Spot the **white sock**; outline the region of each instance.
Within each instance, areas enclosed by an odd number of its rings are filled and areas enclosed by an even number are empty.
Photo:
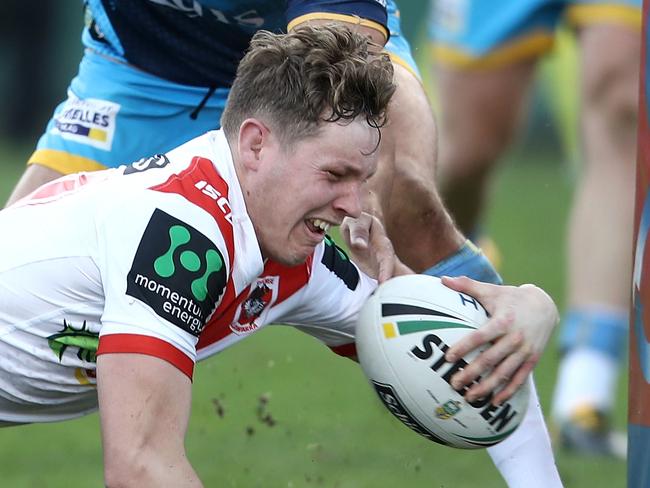
[[[506,482],[509,488],[562,488],[562,483],[555,462],[549,436],[533,381],[531,376],[529,380],[530,392],[530,397],[528,410],[522,422],[516,431],[503,441],[487,450],[493,462]]]
[[[610,356],[599,351],[587,348],[578,348],[568,352],[560,363],[557,382],[553,398],[552,413],[553,418],[559,422],[566,420],[580,406],[588,405],[604,412],[610,412],[613,403],[618,373],[618,363]]]

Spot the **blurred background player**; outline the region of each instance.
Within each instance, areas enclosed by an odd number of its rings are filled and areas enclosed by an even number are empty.
[[[560,338],[561,359],[551,413],[559,428],[559,442],[565,447],[582,452],[624,455],[624,448],[607,427],[617,384],[618,366],[625,353],[631,269],[632,212],[640,41],[640,1],[628,0],[602,2],[530,0],[499,0],[494,2],[439,0],[433,2],[431,33],[434,41],[435,73],[441,112],[439,180],[442,196],[462,231],[469,235],[478,232],[492,173],[517,130],[539,59],[552,48],[557,25],[565,20],[575,32],[580,54],[580,128],[583,168],[571,211],[568,236],[568,298]]]

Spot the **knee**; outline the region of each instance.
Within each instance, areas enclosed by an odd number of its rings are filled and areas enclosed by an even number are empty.
[[[611,56],[606,59],[601,59],[598,67],[588,70],[585,76],[583,88],[583,105],[586,113],[601,120],[612,134],[618,138],[622,137],[627,139],[634,134],[637,122],[638,106],[638,63],[630,57],[623,56],[622,59]]]
[[[459,140],[443,139],[440,144],[440,157],[438,162],[437,179],[439,186],[443,192],[453,192],[468,186],[473,186],[485,180],[496,166],[500,158],[505,152],[511,139],[502,133],[490,133],[486,131],[485,137],[470,139],[456,138]]]
[[[396,160],[395,169],[392,176],[393,180],[393,187],[400,190],[407,190],[409,194],[407,199],[429,201],[428,194],[435,192],[435,182],[433,176],[433,172],[424,171],[419,162],[412,160],[403,160]]]
[[[454,117],[453,115],[443,118],[441,129],[439,167],[441,183],[444,187],[445,181],[455,181],[482,178],[490,172],[507,149],[514,138],[519,121],[506,114],[496,114],[488,119],[481,120],[481,114]],[[473,120],[469,120],[470,117],[477,117]]]
[[[454,114],[443,118],[443,126],[444,134],[440,137],[433,110],[420,80],[402,66],[394,64],[397,89],[390,106],[388,116],[388,124],[383,132],[383,145],[394,153],[396,170],[407,180],[410,176],[410,167],[418,166],[417,172],[425,171],[433,173],[439,166],[443,176],[448,175],[453,178],[472,178],[490,170],[493,165],[505,151],[513,139],[519,124],[518,112],[505,107],[501,111],[490,108],[485,115],[480,109],[466,117]]]
[[[425,168],[421,167],[419,162],[402,160],[396,162],[395,169],[392,176],[392,187],[391,210],[405,217],[414,218],[418,221],[427,222],[436,221],[446,215],[441,199],[438,193],[433,171],[429,171]]]

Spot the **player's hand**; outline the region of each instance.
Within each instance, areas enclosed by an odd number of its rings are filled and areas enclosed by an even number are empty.
[[[558,311],[552,299],[542,290],[534,285],[526,284],[518,287],[494,285],[475,281],[466,277],[453,278],[443,277],[442,282],[448,287],[476,298],[485,308],[490,316],[489,320],[480,328],[459,341],[446,352],[446,359],[451,362],[456,360],[480,346],[488,345],[487,349],[480,354],[463,369],[452,377],[452,386],[457,389],[470,384],[481,375],[481,381],[470,387],[465,397],[469,401],[484,397],[492,391],[497,391],[492,400],[493,404],[498,405],[510,398],[524,382],[539,360],[551,334],[559,319]]]
[[[363,272],[376,279],[381,283],[394,276],[414,273],[400,261],[395,254],[392,244],[388,238],[382,223],[378,218],[364,211],[359,218],[346,217],[341,226],[341,233],[350,250],[353,259]]]

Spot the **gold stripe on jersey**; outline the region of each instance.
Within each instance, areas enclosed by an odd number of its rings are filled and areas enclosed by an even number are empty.
[[[491,69],[496,68],[526,59],[537,57],[550,49],[553,44],[553,37],[549,32],[538,31],[508,43],[484,56],[474,56],[462,50],[440,45],[433,45],[433,56],[435,61],[444,64],[451,65],[458,68],[473,69]]]
[[[361,18],[357,16],[325,12],[317,12],[303,15],[295,18],[288,24],[287,29],[289,31],[299,24],[305,22],[313,20],[329,20],[343,22],[355,25],[359,25],[371,28],[381,33],[385,43],[388,38],[388,32],[384,26],[374,21]]]
[[[566,15],[567,21],[574,26],[581,26],[597,24],[622,24],[636,29],[640,29],[642,20],[641,9],[638,7],[626,5],[602,4],[595,4],[591,5],[574,5],[568,8]]]
[[[399,56],[393,53],[387,51],[383,51],[388,55],[390,59],[393,63],[401,66],[408,70],[414,77],[421,81],[420,76],[416,73],[411,65]]]
[[[64,151],[48,149],[37,149],[28,160],[27,164],[39,164],[46,167],[64,174],[69,174],[84,171],[94,171],[106,169],[105,166],[92,159],[68,153]]]

